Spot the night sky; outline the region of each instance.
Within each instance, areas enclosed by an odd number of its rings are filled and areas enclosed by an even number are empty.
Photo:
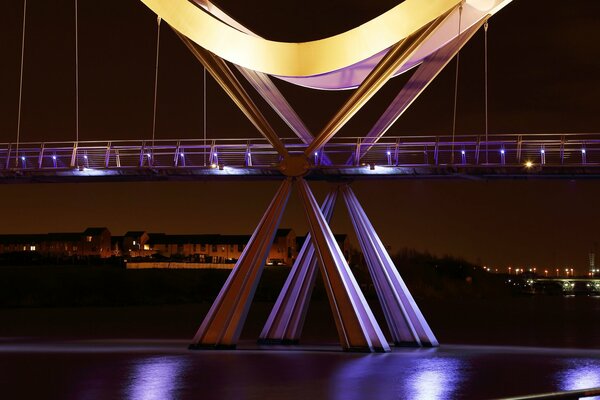
[[[407,180],[355,182],[354,189],[384,242],[395,250],[405,247],[458,256],[492,265],[570,266],[582,270],[587,267],[587,253],[600,239],[600,181],[480,181]],[[562,1],[516,0],[491,19],[489,33],[489,103],[490,133],[599,132],[600,54],[600,3],[596,0]],[[0,186],[0,233],[80,231],[89,226],[106,226],[116,235],[132,229],[173,233],[251,233],[274,193],[277,182],[226,182],[17,185]],[[137,0],[79,1],[80,85],[80,140],[151,138],[156,32],[156,16]],[[28,0],[21,141],[75,140],[75,65],[73,0]],[[398,2],[330,1],[244,1],[222,0],[215,2],[235,18],[265,38],[288,41],[309,40],[340,33],[374,17],[394,6]],[[202,138],[202,68],[165,24],[162,28],[156,138]],[[0,142],[14,141],[16,136],[22,13],[22,0],[9,0],[4,4],[0,35]],[[453,61],[387,134],[451,134],[455,65]],[[482,133],[484,128],[483,32],[479,32],[461,52],[457,133]],[[207,137],[259,137],[258,133],[211,78],[207,78]],[[278,85],[313,132],[319,131],[350,93],[313,91],[277,81]],[[394,78],[339,134],[357,137],[366,133],[409,76]],[[282,224],[302,235],[307,228],[299,199],[293,194]],[[333,231],[352,233],[342,200],[334,213]],[[268,107],[262,109],[285,138],[293,135]],[[317,199],[322,199],[329,186],[325,183],[312,183]]]

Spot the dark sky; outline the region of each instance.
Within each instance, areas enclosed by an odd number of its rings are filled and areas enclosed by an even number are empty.
[[[395,249],[405,246],[464,257],[489,264],[586,267],[588,250],[600,239],[600,181],[427,181],[355,182],[354,189],[384,241]],[[490,133],[572,132],[600,132],[600,110],[597,103],[600,91],[600,3],[596,0],[563,1],[516,0],[489,21]],[[159,183],[8,185],[0,187],[1,233],[76,230],[95,225],[108,226],[115,235],[131,229],[180,233],[250,233],[276,189],[276,182],[190,182],[186,183]],[[79,1],[80,51],[80,139],[137,139],[151,137],[156,23],[156,17],[138,0]],[[73,0],[28,0],[21,141],[75,140],[74,35]],[[372,18],[397,4],[393,1],[244,1],[222,0],[216,3],[258,34],[273,39],[291,41],[310,40],[341,32]],[[170,30],[163,24],[159,78],[157,138],[202,138],[202,69]],[[22,0],[9,0],[3,6],[3,21],[0,27],[0,142],[14,141],[16,134]],[[448,134],[452,127],[454,66],[452,62],[387,134],[391,135],[412,134]],[[483,35],[480,31],[461,53],[457,132],[480,133],[484,127]],[[258,133],[210,78],[207,87],[208,137],[258,137]],[[280,88],[314,132],[320,129],[350,93],[313,91],[278,82]],[[364,134],[407,79],[403,76],[392,80],[339,134],[351,136]],[[282,225],[295,228],[300,235],[307,228],[298,198],[293,194]],[[352,229],[341,201],[333,225],[335,231],[350,233]],[[271,111],[263,108],[283,137],[292,135]],[[315,193],[320,200],[329,186],[325,183],[314,183]]]

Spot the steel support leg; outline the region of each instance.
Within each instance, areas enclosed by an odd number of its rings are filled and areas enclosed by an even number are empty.
[[[341,190],[345,201],[370,273],[374,282],[375,287],[394,341],[396,345],[431,346],[438,346],[438,342],[401,277],[355,195],[350,187],[346,185]]]
[[[321,271],[342,347],[347,351],[378,352],[388,352],[390,348],[349,267],[308,185],[304,179],[299,178],[296,182],[302,200],[309,224],[311,236],[320,261]]]
[[[310,233],[309,232],[302,247],[264,327],[259,338],[259,343],[268,344],[293,344],[298,343],[306,316],[310,299],[316,279],[317,257]],[[337,187],[327,195],[321,207],[325,219],[328,223],[331,218],[337,197]]]
[[[243,252],[205,318],[193,339],[190,349],[209,348],[235,348],[243,326],[269,251],[272,245],[277,228],[291,192],[291,179],[287,178],[281,185]]]

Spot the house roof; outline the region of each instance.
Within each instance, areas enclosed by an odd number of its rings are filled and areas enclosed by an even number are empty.
[[[89,227],[82,233],[85,235],[90,235],[94,236],[103,234],[106,230],[107,231],[109,230],[105,227]]]
[[[23,244],[38,243],[44,240],[46,236],[45,234],[4,234],[0,236],[0,244]]]
[[[145,232],[147,231],[129,231],[125,233],[124,237],[138,238],[147,233]]]

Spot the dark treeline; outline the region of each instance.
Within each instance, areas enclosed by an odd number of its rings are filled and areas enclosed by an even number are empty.
[[[126,270],[120,259],[100,261],[91,259],[67,260],[49,260],[16,258],[12,264],[5,259],[0,270],[0,307],[121,306],[193,303],[210,302],[215,298],[226,279],[230,271],[204,269],[188,270]],[[449,257],[439,257],[405,248],[394,256],[393,260],[415,298],[476,298],[495,297],[511,295],[502,275],[488,274],[480,267],[460,259]],[[265,268],[255,296],[255,301],[274,302],[289,272],[287,267]],[[366,265],[359,252],[352,254],[350,265],[367,298],[374,300],[376,296]],[[327,296],[319,276],[313,295],[313,300],[325,300]]]

